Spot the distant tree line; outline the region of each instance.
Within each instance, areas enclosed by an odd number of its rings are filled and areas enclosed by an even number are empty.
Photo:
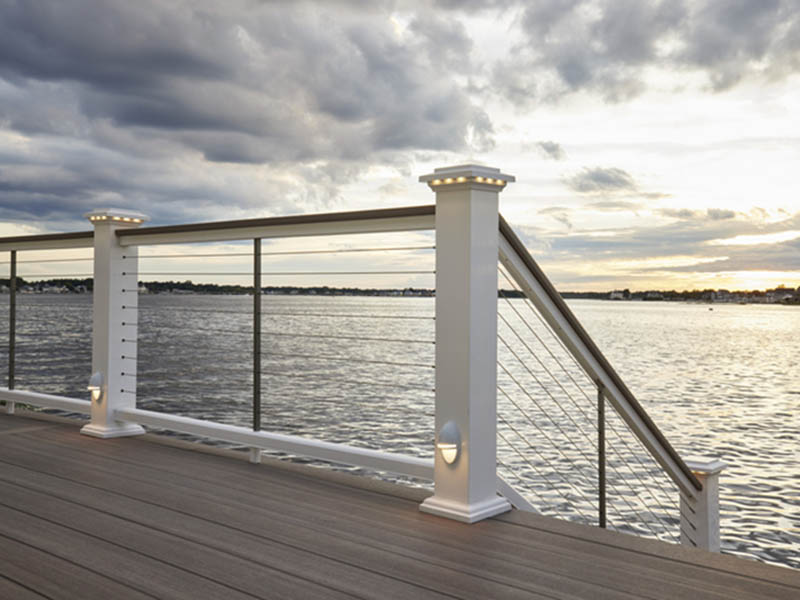
[[[795,289],[780,286],[767,290],[733,291],[712,289],[677,291],[652,290],[632,292],[628,289],[611,292],[560,292],[564,299],[584,299],[607,300],[612,293],[620,299],[629,300],[702,301],[718,300],[722,297],[734,295],[744,300],[757,301],[773,294],[792,295],[781,301],[788,304],[800,304],[800,288]],[[267,294],[337,296],[416,296],[429,297],[434,296],[434,290],[423,288],[371,288],[316,286],[264,286],[261,292]],[[139,286],[148,293],[186,293],[232,295],[252,294],[253,287],[233,284],[196,283],[187,281],[156,281],[140,282]],[[17,290],[43,291],[58,288],[69,293],[84,293],[93,291],[93,279],[61,278],[33,281],[17,277]],[[519,290],[499,290],[500,297],[517,298],[524,296]],[[0,277],[0,288],[6,289],[10,287],[10,279]]]

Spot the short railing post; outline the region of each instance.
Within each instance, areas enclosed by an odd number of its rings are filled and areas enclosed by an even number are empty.
[[[8,379],[7,386],[9,390],[15,389],[15,374],[16,368],[15,364],[16,352],[16,312],[17,278],[17,251],[13,249],[10,253],[9,294],[9,347],[8,370]],[[6,402],[6,413],[10,415],[15,414],[15,402],[8,400]]]
[[[686,463],[703,486],[702,490],[698,491],[696,497],[692,498],[681,492],[680,497],[680,527],[682,544],[715,552],[719,552],[720,548],[719,485],[719,474],[727,466],[724,462],[717,460],[704,461],[700,460],[687,460]]]
[[[89,384],[92,390],[91,422],[81,429],[81,433],[100,438],[108,438],[144,434],[144,429],[136,424],[119,422],[114,419],[114,412],[121,408],[133,408],[136,404],[136,369],[138,318],[138,252],[136,247],[121,247],[115,232],[119,229],[137,227],[148,218],[144,214],[114,209],[94,211],[85,215],[94,226],[93,330],[92,339],[92,377]]]
[[[436,450],[434,464],[435,493],[420,505],[422,511],[470,523],[511,510],[508,500],[497,495],[496,458],[496,417],[498,209],[499,192],[515,177],[503,174],[497,169],[472,165],[436,169],[434,173],[420,177],[436,194],[436,343],[435,408]]]
[[[253,275],[254,279],[253,290],[254,300],[253,313],[253,409],[252,423],[253,431],[261,431],[261,310],[262,306],[261,263],[261,238],[255,238],[253,248]],[[249,461],[254,464],[261,463],[261,448],[254,447],[249,450]]]

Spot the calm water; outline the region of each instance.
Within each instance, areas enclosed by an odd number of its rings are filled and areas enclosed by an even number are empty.
[[[724,551],[800,568],[800,374],[796,365],[800,312],[797,307],[720,305],[627,302],[571,301],[572,309],[682,456],[719,456],[731,466],[723,474],[721,500]],[[420,298],[331,298],[265,296],[263,300],[263,378],[262,419],[264,429],[428,457],[432,455],[433,421],[433,300]],[[252,297],[162,295],[141,297],[138,381],[139,407],[243,425],[251,424],[252,338]],[[90,373],[90,296],[19,296],[17,387],[83,398]],[[566,418],[546,423],[538,432],[519,412],[504,413],[511,405],[502,397],[499,406],[512,426],[538,445],[562,433],[576,439],[575,430],[584,431],[587,443],[593,434],[590,403],[563,411]],[[517,472],[566,459],[592,471],[591,459],[574,443],[558,455],[517,456],[501,445],[502,459]],[[553,358],[533,366],[508,364],[508,373],[498,376],[502,386],[553,369]],[[572,400],[563,372],[554,394],[542,388],[524,399],[544,402],[543,410],[555,410],[561,391]],[[530,485],[536,497],[549,502],[554,488],[546,476]],[[621,519],[636,512],[623,496],[616,513]],[[6,369],[7,355],[3,347],[0,368]],[[513,307],[503,309],[512,319]]]

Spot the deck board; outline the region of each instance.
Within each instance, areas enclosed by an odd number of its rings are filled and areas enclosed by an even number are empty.
[[[281,464],[250,465],[241,454],[151,437],[102,440],[80,436],[76,424],[4,415],[0,417],[0,566],[0,598],[6,589],[20,589],[16,597],[89,598],[462,598],[732,599],[800,598],[800,572],[515,512],[469,526],[419,512],[418,503],[424,492],[313,469]]]

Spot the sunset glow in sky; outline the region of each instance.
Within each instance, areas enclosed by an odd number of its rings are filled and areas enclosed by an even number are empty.
[[[498,167],[518,178],[501,195],[501,210],[561,290],[745,288],[800,286],[800,7],[795,0],[580,0],[274,3],[249,0],[226,2],[77,0],[69,3],[0,1],[0,236],[88,229],[82,214],[96,207],[115,206],[149,213],[152,225],[431,203],[433,195],[416,177],[438,167],[472,161]]]

